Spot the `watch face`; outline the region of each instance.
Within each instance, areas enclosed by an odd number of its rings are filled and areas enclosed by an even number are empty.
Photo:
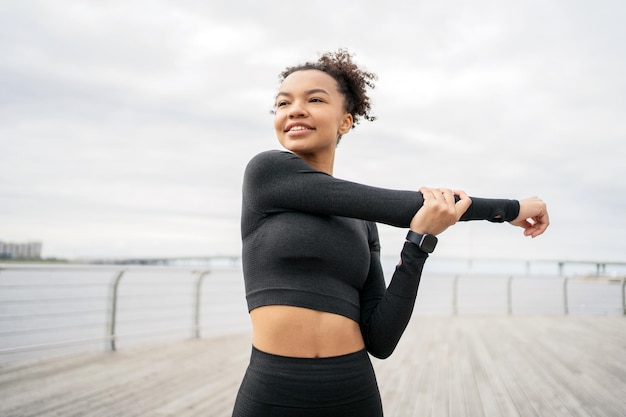
[[[424,252],[431,253],[433,252],[436,246],[438,240],[437,239],[434,235],[426,234],[425,236],[424,234],[421,242],[420,247]]]

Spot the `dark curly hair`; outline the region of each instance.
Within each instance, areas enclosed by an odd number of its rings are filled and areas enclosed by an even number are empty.
[[[284,81],[289,75],[295,72],[305,70],[319,70],[326,73],[335,79],[338,84],[339,90],[344,97],[346,111],[352,115],[354,128],[359,122],[361,117],[369,121],[374,121],[377,117],[370,115],[371,107],[370,99],[366,90],[369,86],[372,90],[375,86],[374,82],[377,78],[375,74],[359,68],[352,60],[352,55],[345,49],[340,49],[335,52],[328,52],[322,55],[317,62],[307,62],[303,64],[286,68],[279,76],[280,82]]]

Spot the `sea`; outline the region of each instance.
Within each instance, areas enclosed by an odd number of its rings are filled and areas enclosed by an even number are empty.
[[[173,259],[159,265],[82,265],[0,264],[0,370],[4,365],[63,356],[126,349],[141,345],[218,337],[250,330],[241,265],[239,259],[226,258],[222,259]],[[413,320],[432,315],[624,315],[626,264],[564,263],[541,261],[444,259],[431,259],[426,265],[420,285]],[[382,259],[387,280],[392,277],[396,259]]]

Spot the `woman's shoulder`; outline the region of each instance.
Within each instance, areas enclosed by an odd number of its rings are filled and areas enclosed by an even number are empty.
[[[267,150],[262,152],[261,152],[252,157],[248,164],[248,166],[264,165],[269,164],[274,164],[279,162],[288,160],[294,158],[298,158],[293,154],[287,151],[275,150]]]
[[[247,183],[258,183],[268,181],[270,177],[285,175],[290,169],[288,160],[294,155],[288,152],[277,150],[268,150],[259,153],[252,157],[245,168],[244,177],[244,181]]]
[[[301,170],[309,166],[300,158],[291,152],[279,150],[268,150],[259,153],[252,157],[246,168],[246,172],[256,172],[270,170],[274,172],[285,170]]]

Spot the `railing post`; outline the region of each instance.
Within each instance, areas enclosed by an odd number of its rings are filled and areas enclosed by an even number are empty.
[[[192,337],[199,339],[201,336],[200,332],[201,324],[200,322],[201,318],[201,293],[202,285],[204,277],[210,273],[210,271],[203,271],[199,276],[196,282],[195,289],[194,314],[194,320],[192,330]]]
[[[453,315],[458,315],[458,286],[459,276],[455,275],[453,282],[452,306],[453,311]]]
[[[508,314],[512,316],[512,286],[513,276],[509,276],[507,284],[507,306]]]
[[[568,277],[564,277],[563,288],[563,297],[564,309],[564,313],[566,316],[569,312],[568,301],[568,290],[567,292],[568,286]]]
[[[625,315],[626,317],[626,276],[622,281],[622,305],[623,315]]]
[[[107,323],[107,338],[109,342],[108,346],[111,351],[116,351],[116,332],[117,310],[118,290],[119,284],[123,275],[125,271],[121,270],[112,281],[109,291],[109,311]]]

